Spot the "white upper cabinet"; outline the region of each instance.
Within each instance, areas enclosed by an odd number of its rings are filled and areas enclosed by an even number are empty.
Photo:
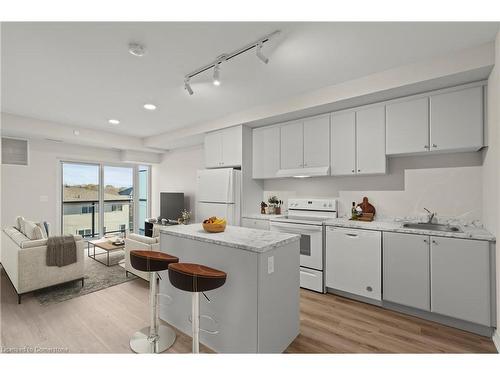
[[[430,128],[431,150],[439,151],[452,150],[479,150],[483,145],[483,87],[479,86],[441,94],[430,96]]]
[[[206,134],[204,142],[205,156],[205,164],[206,168],[236,167],[241,166],[242,152],[242,127],[239,126],[234,127]]]
[[[252,150],[253,148],[252,157],[253,161],[252,166],[252,177],[257,179],[272,178],[276,177],[276,174],[280,167],[280,128],[276,126],[277,127],[267,127],[255,129],[253,131]]]
[[[356,156],[357,174],[382,174],[386,173],[385,132],[385,106],[377,106],[360,110],[356,112]]]
[[[371,107],[365,108],[356,111],[351,111],[336,113],[332,113],[331,128],[331,174],[336,175],[369,174],[382,174],[386,172],[385,135],[385,111],[384,106]]]
[[[425,152],[429,150],[429,97],[408,100],[387,104],[386,109],[386,154],[391,155]]]
[[[238,126],[227,129],[222,132],[222,166],[227,167],[234,167],[241,166],[242,162],[242,126]]]
[[[218,131],[213,133],[209,133],[205,135],[204,145],[205,157],[205,164],[206,168],[213,168],[220,167],[222,162],[222,136]]]
[[[281,169],[291,169],[302,168],[304,163],[303,158],[303,125],[301,121],[296,123],[289,124],[281,127],[280,144],[280,149],[281,161],[280,163]]]
[[[347,112],[333,113],[331,117],[331,172],[332,175],[341,175],[356,174],[356,122],[355,111]]]
[[[330,116],[328,115],[304,120],[303,127],[303,149],[304,167],[319,167],[328,166],[330,162]]]

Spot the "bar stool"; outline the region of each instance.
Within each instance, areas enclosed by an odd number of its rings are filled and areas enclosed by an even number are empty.
[[[172,346],[176,338],[175,332],[169,327],[158,324],[157,307],[157,284],[158,276],[157,272],[168,269],[169,264],[176,263],[180,260],[176,257],[162,252],[145,250],[132,250],[130,253],[130,260],[133,268],[142,271],[150,273],[150,294],[149,298],[150,304],[150,326],[142,329],[134,334],[130,340],[130,346],[133,351],[137,353],[160,353]]]
[[[169,280],[173,286],[181,290],[187,291],[192,293],[192,353],[199,353],[199,321],[200,317],[199,310],[199,293],[215,289],[220,287],[225,283],[227,276],[225,272],[198,264],[186,263],[171,263],[168,267]]]

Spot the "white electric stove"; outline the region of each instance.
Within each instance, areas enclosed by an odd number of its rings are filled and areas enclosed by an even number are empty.
[[[324,275],[325,231],[324,222],[330,219],[337,217],[337,199],[290,199],[288,202],[288,215],[275,217],[270,220],[270,230],[274,231],[297,234],[301,235],[300,242],[300,283],[301,287],[324,293],[325,289],[324,284]]]

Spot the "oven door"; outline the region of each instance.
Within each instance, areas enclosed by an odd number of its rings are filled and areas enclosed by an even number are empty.
[[[270,221],[270,230],[284,233],[299,234],[300,236],[300,266],[315,269],[321,271],[323,270],[323,227],[319,225],[313,225],[279,222]]]

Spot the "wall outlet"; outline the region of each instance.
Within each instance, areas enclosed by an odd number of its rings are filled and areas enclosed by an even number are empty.
[[[272,274],[274,271],[274,256],[270,256],[269,258],[268,256],[268,274]]]

